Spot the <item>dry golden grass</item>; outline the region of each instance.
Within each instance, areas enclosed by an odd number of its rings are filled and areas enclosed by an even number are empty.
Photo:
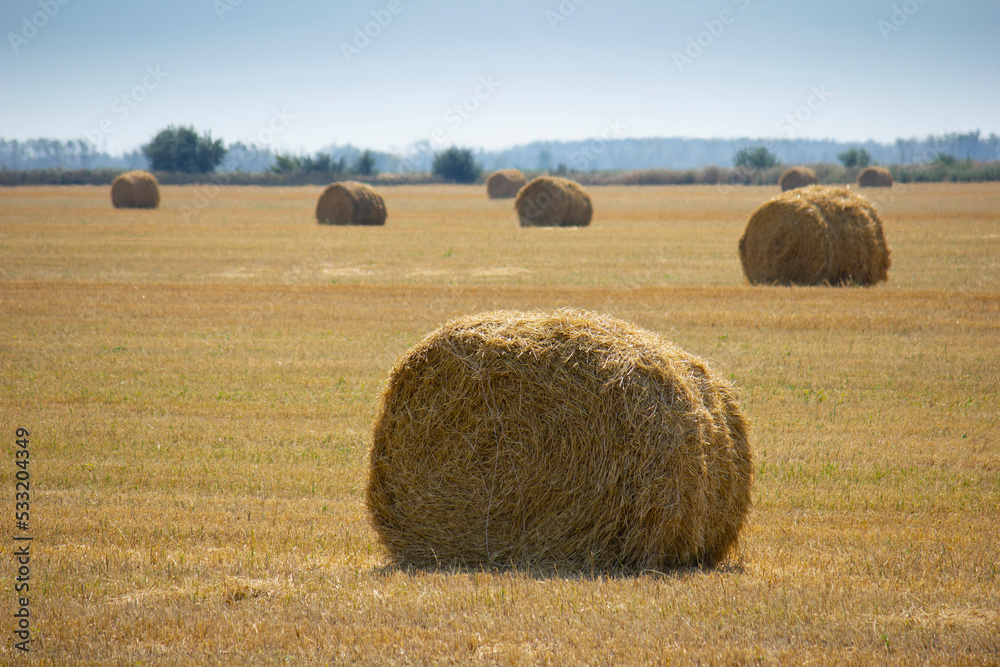
[[[383,187],[391,223],[382,229],[319,227],[311,214],[320,188],[223,188],[192,212],[180,207],[199,201],[198,188],[164,186],[158,211],[113,210],[104,187],[0,189],[0,432],[7,438],[0,476],[3,542],[0,575],[10,581],[15,427],[32,432],[32,658],[50,663],[318,662],[492,664],[782,663],[1000,663],[1000,417],[1000,188],[996,185],[901,185],[874,194],[894,256],[889,281],[873,288],[746,287],[735,248],[750,212],[779,188],[591,188],[595,221],[585,229],[521,229],[509,202],[485,200],[480,187]],[[598,310],[656,331],[710,362],[736,384],[739,399],[754,425],[755,506],[739,557],[716,571],[688,570],[620,577],[563,572],[464,572],[392,570],[363,514],[365,459],[376,398],[396,357],[450,317],[491,309],[566,306]],[[0,600],[1,662],[13,661],[10,586]]]

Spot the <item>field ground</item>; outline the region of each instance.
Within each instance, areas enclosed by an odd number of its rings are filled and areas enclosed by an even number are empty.
[[[889,282],[869,289],[746,287],[735,249],[747,217],[776,187],[594,187],[595,222],[585,229],[519,229],[509,201],[488,201],[481,187],[405,186],[383,188],[390,216],[384,228],[320,228],[311,216],[320,188],[163,187],[159,211],[113,211],[106,187],[0,188],[0,431],[3,435],[0,577],[12,581],[15,428],[30,430],[32,658],[49,663],[317,662],[498,664],[777,663],[1000,663],[1000,416],[1000,185],[941,184],[870,191],[882,212],[893,261]],[[395,358],[450,317],[488,309],[564,307],[595,309],[660,332],[731,377],[754,428],[756,504],[737,558],[718,569],[608,576],[600,573],[410,571],[389,566],[363,511],[367,445],[377,397]],[[13,661],[14,593],[7,584],[0,600],[0,662]]]

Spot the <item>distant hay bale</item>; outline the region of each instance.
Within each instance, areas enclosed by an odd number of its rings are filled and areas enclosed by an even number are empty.
[[[160,202],[160,196],[158,182],[153,174],[142,170],[135,170],[120,174],[113,181],[111,188],[111,198],[114,208],[156,208]]]
[[[747,421],[736,400],[733,387],[702,361],[656,335],[621,320],[582,311],[560,310],[553,312],[491,312],[455,319],[427,336],[396,363],[382,396],[373,434],[366,499],[373,526],[396,562],[420,564],[446,563],[487,566],[552,566],[576,569],[627,570],[696,565],[715,566],[734,549],[750,508],[753,468]]]
[[[815,185],[788,191],[764,203],[752,213],[738,247],[744,273],[751,284],[847,284],[872,285],[888,278],[887,272],[891,262],[878,212],[868,200],[843,188]]]
[[[495,172],[491,175],[487,181],[487,188],[489,199],[495,199],[512,198],[516,196],[518,191],[527,183],[527,179],[521,171],[517,169],[506,169]]]
[[[779,180],[780,188],[785,191],[819,183],[817,177],[813,170],[804,166],[796,166],[788,169],[783,172]]]
[[[592,204],[589,196],[580,185],[570,180],[558,177],[544,176],[536,178],[521,188],[517,195],[515,206],[522,227],[545,226],[578,227],[590,225],[593,212]]]
[[[387,215],[385,204],[381,196],[367,184],[351,181],[344,181],[331,184],[321,194],[316,207],[316,217],[319,224],[340,225],[364,225],[375,226],[384,225]]]
[[[891,173],[887,168],[879,166],[870,166],[861,171],[857,180],[858,187],[892,187],[895,182]]]

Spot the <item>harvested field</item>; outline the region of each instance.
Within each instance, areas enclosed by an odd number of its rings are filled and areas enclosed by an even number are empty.
[[[318,226],[313,213],[321,188],[219,188],[161,186],[162,204],[153,211],[111,210],[106,187],[0,188],[0,420],[10,456],[0,469],[5,511],[14,512],[15,428],[30,431],[33,659],[49,663],[248,662],[534,664],[695,662],[994,663],[1000,660],[1000,575],[998,569],[1000,482],[1000,357],[1000,185],[897,185],[864,193],[879,209],[892,250],[891,280],[868,288],[747,286],[736,249],[749,214],[779,187],[587,187],[598,214],[588,228],[521,228],[514,210],[501,210],[476,186],[379,187],[393,219],[386,227]],[[737,553],[720,568],[647,571],[627,576],[550,569],[498,570],[393,567],[366,518],[364,488],[377,400],[398,357],[450,318],[490,310],[566,307],[606,313],[655,332],[705,359],[729,381],[753,426],[754,504]],[[6,596],[0,662],[12,662],[13,594]],[[0,567],[11,578],[15,562],[9,554]]]

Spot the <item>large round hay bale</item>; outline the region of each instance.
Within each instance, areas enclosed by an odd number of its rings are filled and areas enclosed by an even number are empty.
[[[871,285],[886,279],[891,257],[884,236],[881,219],[870,201],[843,188],[815,185],[784,192],[759,206],[751,215],[739,244],[739,254],[745,275],[751,284],[848,284]]]
[[[156,208],[160,202],[160,196],[158,182],[153,174],[142,170],[135,170],[120,174],[113,181],[111,188],[111,198],[114,208]]]
[[[788,169],[783,172],[779,180],[780,188],[784,191],[817,184],[818,180],[814,171],[806,166],[796,166]]]
[[[703,362],[653,333],[617,319],[581,311],[561,310],[553,312],[492,312],[455,319],[426,337],[398,361],[389,378],[374,427],[366,500],[374,528],[396,562],[422,564],[447,563],[494,566],[542,566],[610,570],[717,564],[734,548],[750,508],[753,469],[747,422],[730,384]]]
[[[895,182],[891,173],[887,168],[879,166],[871,166],[862,170],[858,176],[857,183],[859,187],[892,187]]]
[[[589,225],[593,214],[592,204],[589,196],[580,185],[570,180],[558,177],[545,176],[534,179],[519,190],[514,204],[522,227],[544,226],[580,227]]]
[[[519,169],[505,169],[494,173],[487,179],[487,191],[490,199],[514,198],[518,192],[527,182],[525,175]]]
[[[387,215],[384,199],[372,188],[365,184],[353,181],[343,181],[328,185],[319,198],[316,208],[316,217],[319,224],[340,225],[369,225],[373,226],[384,225]]]

